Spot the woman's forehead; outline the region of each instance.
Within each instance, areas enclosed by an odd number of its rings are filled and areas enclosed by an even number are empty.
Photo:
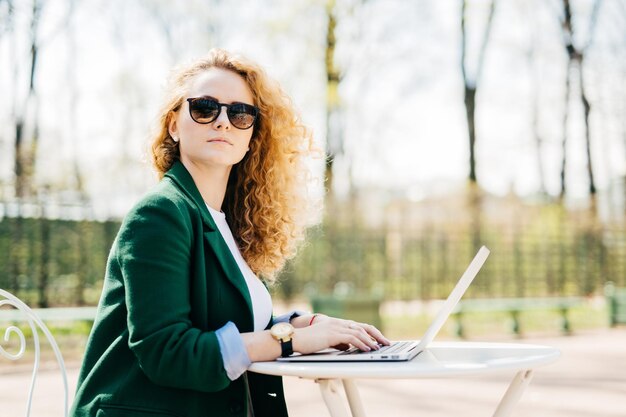
[[[210,96],[215,98],[224,103],[238,102],[253,103],[253,96],[249,87],[243,78],[235,72],[218,68],[211,68],[198,74],[190,81],[189,92],[190,97]]]

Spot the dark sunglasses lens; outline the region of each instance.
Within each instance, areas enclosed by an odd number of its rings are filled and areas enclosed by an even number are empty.
[[[247,129],[251,127],[254,123],[256,118],[257,112],[255,107],[249,105],[243,104],[234,104],[229,107],[228,111],[228,115],[229,119],[233,126],[240,129]]]
[[[190,113],[192,117],[196,122],[205,124],[211,122],[216,119],[218,115],[220,110],[220,106],[216,101],[207,99],[198,99],[190,101]]]

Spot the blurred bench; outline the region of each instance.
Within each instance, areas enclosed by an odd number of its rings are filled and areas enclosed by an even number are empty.
[[[460,337],[466,337],[463,322],[463,317],[470,313],[479,312],[505,312],[509,314],[511,319],[511,329],[513,333],[519,336],[522,332],[520,321],[520,316],[522,312],[543,310],[548,311],[557,311],[561,316],[560,329],[565,334],[571,334],[571,326],[568,316],[568,311],[572,308],[582,304],[584,300],[582,297],[541,297],[539,298],[505,298],[475,299],[460,301],[453,314],[456,324],[456,334]]]
[[[605,287],[605,293],[609,314],[609,320],[611,327],[613,327],[619,324],[626,324],[626,288],[615,287],[612,282],[608,282]]]
[[[88,321],[93,322],[95,318],[97,307],[65,307],[63,308],[36,308],[31,310],[36,316],[45,321]],[[23,320],[24,315],[19,310],[13,309],[0,309],[0,322],[11,322],[19,320]]]

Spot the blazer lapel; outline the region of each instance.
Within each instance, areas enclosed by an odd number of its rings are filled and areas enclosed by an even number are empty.
[[[201,214],[204,226],[212,230],[217,230],[217,228],[195,183],[191,175],[180,161],[176,161],[170,170],[167,171],[164,176],[171,179],[196,205],[199,209]]]
[[[216,228],[216,230],[204,232],[205,241],[209,243],[213,249],[228,279],[239,291],[245,300],[249,313],[249,317],[253,318],[252,304],[248,288],[240,269],[230,251],[222,236]],[[253,321],[250,321],[251,325],[253,326]]]
[[[172,167],[165,175],[173,181],[197,206],[201,214],[204,227],[204,240],[210,244],[224,271],[227,278],[239,291],[245,300],[248,310],[250,318],[253,318],[252,303],[247,285],[241,271],[208,210],[204,201],[191,175],[180,161],[176,161]],[[253,324],[253,319],[249,322]]]

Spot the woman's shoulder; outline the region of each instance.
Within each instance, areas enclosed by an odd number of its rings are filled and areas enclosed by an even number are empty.
[[[127,221],[132,219],[150,217],[162,217],[181,216],[188,219],[193,210],[193,202],[171,181],[167,178],[164,178],[147,192],[131,209],[126,216]]]
[[[182,190],[168,177],[164,177],[148,191],[144,195],[138,202],[137,205],[146,204],[164,204],[185,205],[189,205],[190,201]]]
[[[138,247],[149,248],[157,248],[166,241],[173,242],[181,242],[185,245],[190,245],[198,229],[198,220],[193,207],[186,197],[166,180],[162,181],[147,192],[129,211],[124,218],[118,233],[117,242],[117,252],[121,257]]]

